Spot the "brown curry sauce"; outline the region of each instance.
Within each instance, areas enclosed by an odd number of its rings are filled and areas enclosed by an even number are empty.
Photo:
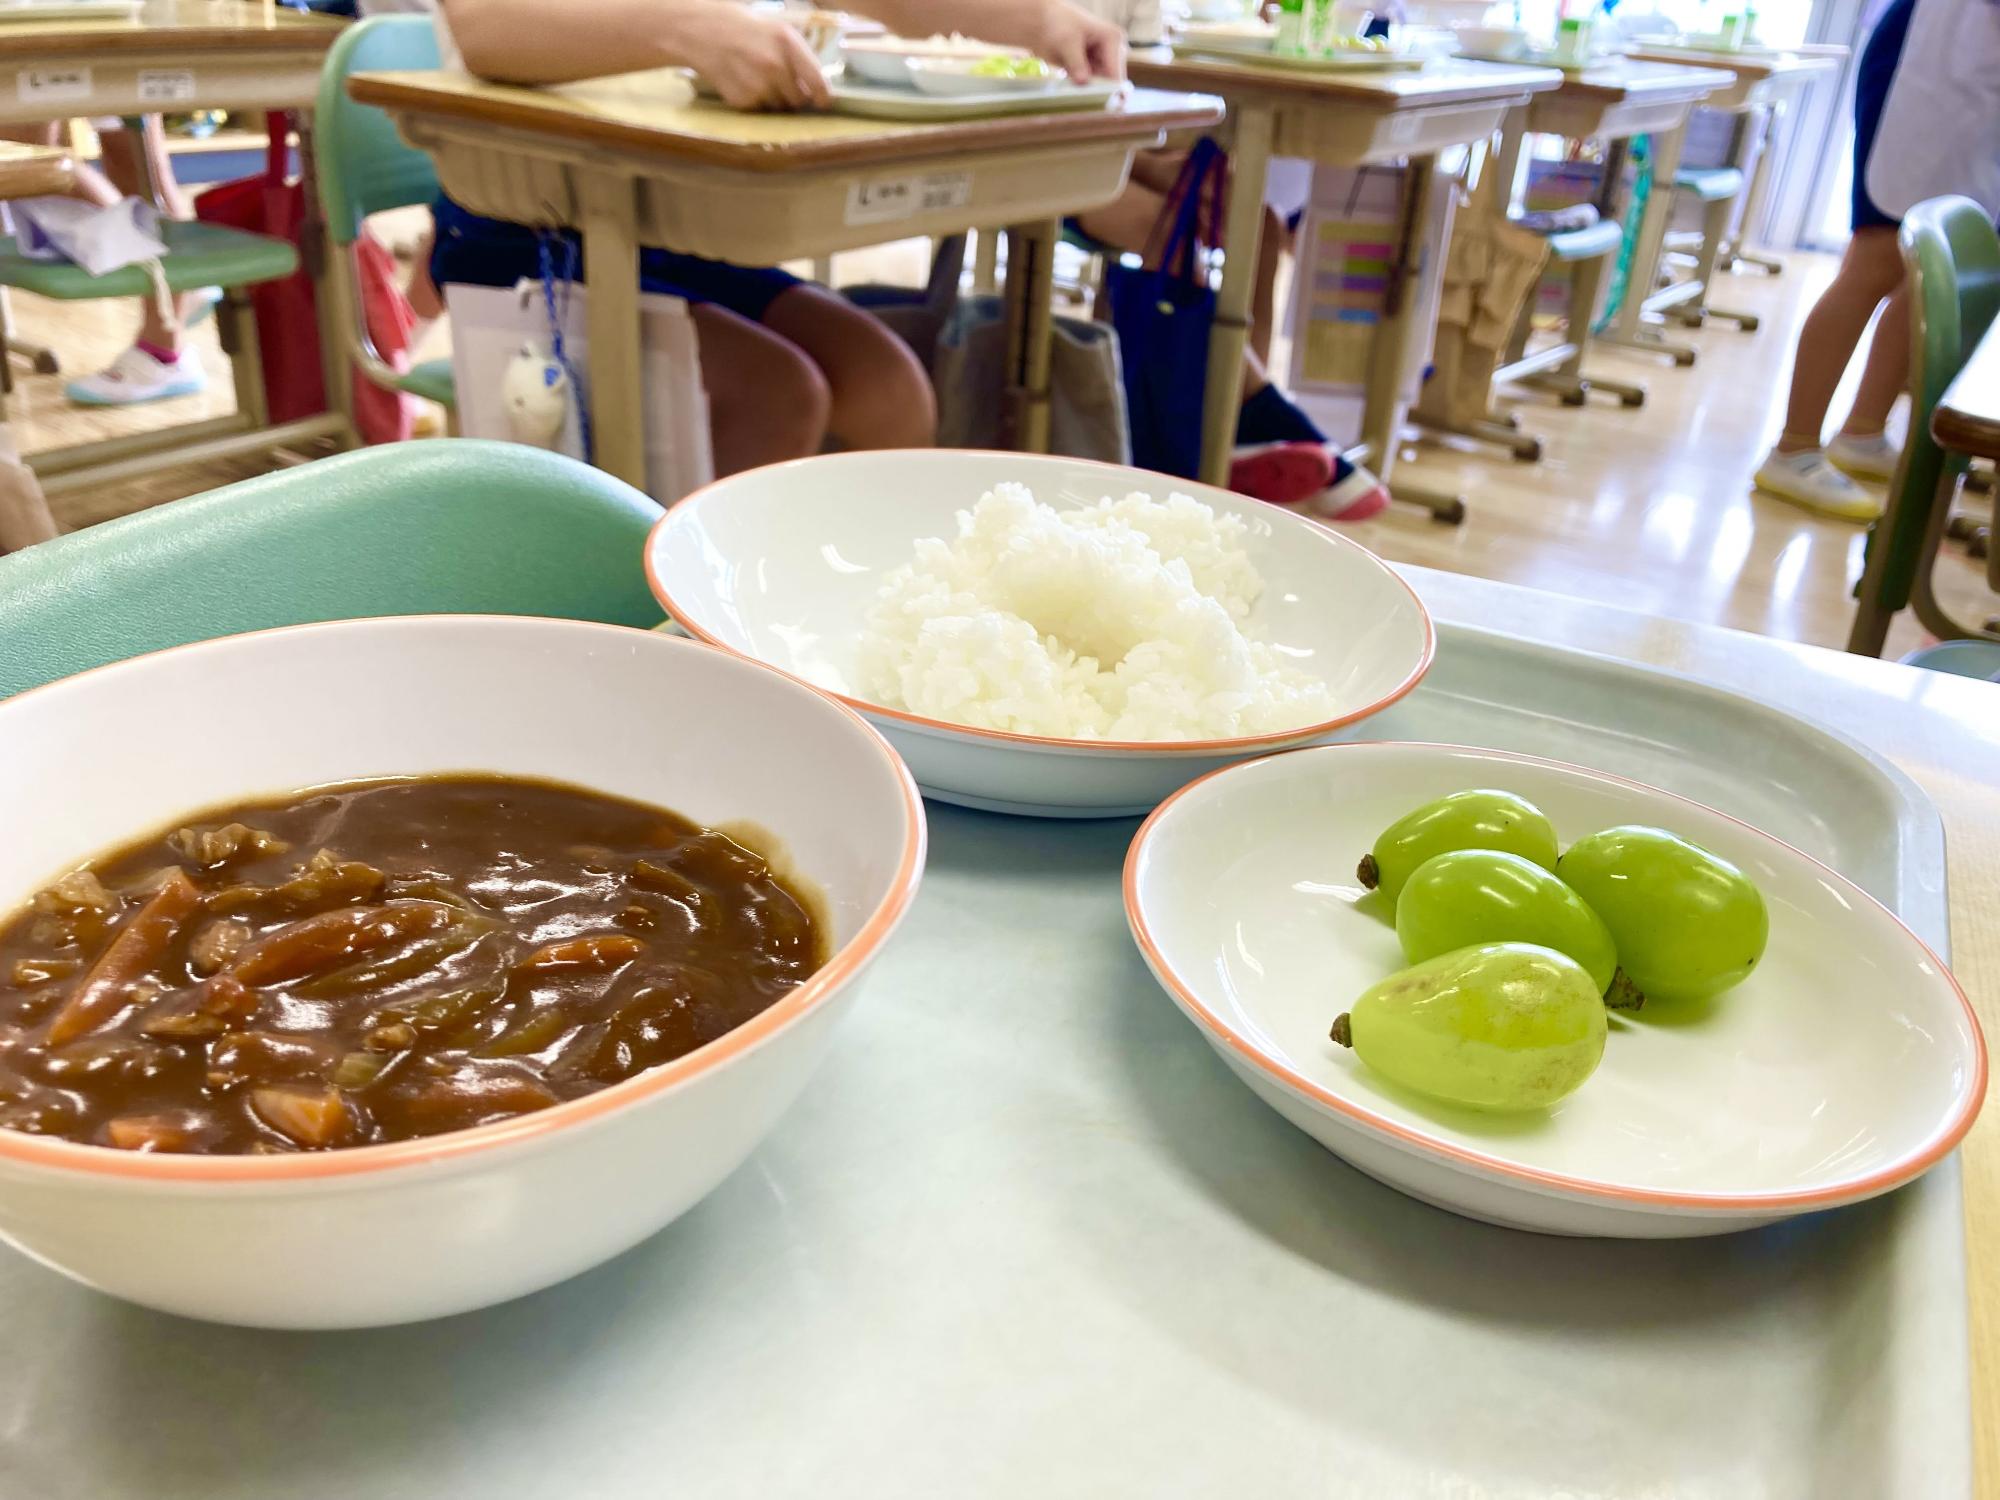
[[[113,851],[55,883],[0,929],[0,1127],[131,1149],[230,1154],[334,1148],[419,1138],[525,1113],[595,1091],[685,1054],[742,1024],[809,977],[825,956],[809,903],[749,847],[661,810],[557,783],[476,774],[342,785],[206,812],[170,832]]]

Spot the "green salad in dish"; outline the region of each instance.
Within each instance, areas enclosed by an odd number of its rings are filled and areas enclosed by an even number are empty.
[[[1040,79],[1052,76],[1052,68],[1039,58],[1018,57],[996,54],[976,61],[967,71],[973,76],[1021,79]]]

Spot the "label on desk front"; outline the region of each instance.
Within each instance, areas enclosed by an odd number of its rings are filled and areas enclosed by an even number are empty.
[[[921,213],[940,212],[964,207],[970,200],[972,174],[968,171],[951,171],[865,179],[849,184],[844,220],[847,225],[877,224],[911,218]]]
[[[184,104],[193,102],[196,92],[195,73],[189,69],[141,69],[137,76],[137,96],[142,103],[154,105]]]
[[[87,67],[53,67],[20,69],[17,73],[17,96],[22,103],[57,104],[89,100],[92,93],[92,69]]]

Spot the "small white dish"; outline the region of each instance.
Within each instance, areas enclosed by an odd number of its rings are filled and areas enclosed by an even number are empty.
[[[840,52],[850,74],[859,82],[881,86],[912,89],[915,85],[910,65],[913,60],[974,60],[995,55],[1024,58],[1030,55],[1025,49],[997,46],[971,38],[942,36],[925,39],[883,35],[863,37],[843,36]]]
[[[761,1014],[692,1053],[608,1088],[516,1119],[408,1142],[278,1157],[141,1154],[0,1130],[0,1238],[66,1275],[119,1297],[184,1316],[270,1328],[350,1328],[445,1316],[533,1292],[608,1260],[685,1212],[750,1154],[813,1074],[863,974],[907,912],[922,871],[926,826],[913,783],[881,737],[842,706],[774,672],[671,636],[593,623],[498,616],[421,616],[298,626],[163,651],[81,674],[0,702],[0,782],[23,799],[0,845],[0,911],[12,913],[56,873],[192,811],[257,795],[377,776],[480,770],[553,778],[662,806],[708,824],[756,824],[822,896],[834,952],[818,973]],[[182,723],[195,702],[204,703],[201,733],[147,734],[139,726]]]
[[[1522,60],[1530,53],[1529,35],[1523,28],[1498,26],[1460,26],[1454,32],[1456,46],[1461,55],[1478,59],[1507,62]]]
[[[1561,1234],[1663,1239],[1724,1233],[1877,1196],[1918,1176],[1955,1146],[1979,1111],[1987,1072],[1984,1044],[1971,1006],[1941,961],[1885,908],[1839,874],[1754,828],[1695,802],[1593,770],[1503,752],[1445,745],[1366,742],[1310,749],[1236,766],[1188,787],[1160,807],[1134,840],[1124,874],[1128,921],[1154,975],[1232,1069],[1274,1109],[1362,1171],[1432,1204],[1497,1224]],[[1772,919],[1767,955],[1748,981],[1701,1008],[1654,1007],[1614,1021],[1602,1065],[1575,1093],[1546,1112],[1494,1116],[1435,1103],[1396,1088],[1326,1036],[1332,1019],[1369,985],[1404,965],[1393,929],[1355,880],[1354,865],[1388,823],[1437,796],[1474,786],[1514,790],[1545,810],[1564,843],[1620,822],[1665,826],[1737,864],[1760,886]]]
[[[1248,51],[1268,51],[1275,42],[1276,26],[1261,20],[1236,19],[1215,22],[1191,21],[1179,27],[1175,35],[1183,42],[1198,44],[1218,41]]]
[[[1349,48],[1327,53],[1300,55],[1274,50],[1270,42],[1251,37],[1228,35],[1217,36],[1185,33],[1175,42],[1175,50],[1195,56],[1243,62],[1293,71],[1325,73],[1383,71],[1413,71],[1422,69],[1427,61],[1423,56],[1396,49]]]
[[[939,123],[1032,114],[1085,112],[1104,109],[1121,93],[1125,85],[1107,80],[1027,92],[986,91],[949,96],[920,92],[914,88],[850,83],[843,79],[833,79],[829,86],[831,112],[863,118],[915,123]]]
[[[952,58],[911,58],[908,64],[911,81],[920,92],[936,96],[957,98],[968,96],[1050,94],[1068,86],[1067,74],[1054,70],[1031,76],[992,75],[975,72],[978,61]]]
[[[1414,687],[1431,661],[1435,638],[1429,616],[1408,586],[1374,554],[1332,529],[1263,502],[1156,473],[1066,458],[963,450],[906,450],[828,455],[752,470],[716,482],[670,508],[649,539],[646,564],[656,597],[680,625],[702,640],[773,666],[843,698],[885,731],[927,794],[959,805],[1034,816],[1099,817],[1143,814],[1176,788],[1217,767],[1276,748],[1311,743],[1388,706]],[[1066,509],[1138,491],[1160,499],[1179,492],[1248,523],[1247,549],[1266,584],[1249,626],[1296,665],[1327,680],[1339,712],[1328,721],[1277,734],[1196,742],[1120,742],[1049,738],[970,728],[856,698],[851,677],[860,622],[889,572],[910,562],[918,538],[953,536],[958,513],[1007,480],[1023,483],[1043,502]]]

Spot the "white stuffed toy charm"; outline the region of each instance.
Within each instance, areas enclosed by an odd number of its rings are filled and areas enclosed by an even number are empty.
[[[534,341],[524,343],[508,365],[502,380],[502,398],[511,437],[515,442],[546,449],[556,448],[576,398],[565,367]]]

